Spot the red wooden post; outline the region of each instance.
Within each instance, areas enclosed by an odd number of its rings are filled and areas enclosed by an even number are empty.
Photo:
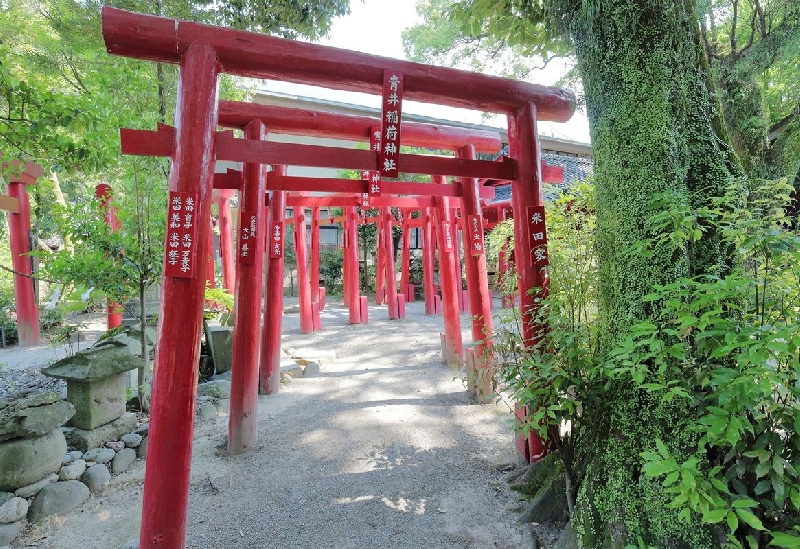
[[[235,282],[235,274],[233,257],[234,253],[233,248],[233,240],[230,201],[234,191],[229,189],[220,189],[214,191],[218,208],[219,238],[220,251],[222,262],[223,284],[224,288],[230,292],[234,292]]]
[[[455,244],[453,258],[455,266],[454,269],[454,289],[459,307],[459,312],[467,312],[464,301],[461,256],[463,238],[461,238],[460,223],[458,222],[457,209],[451,207],[450,212],[452,224],[453,235]]]
[[[410,231],[412,230],[408,223],[408,215],[410,215],[410,211],[404,212],[402,227],[402,243],[401,270],[400,293],[405,295],[405,299],[406,303],[414,301],[413,291],[409,291],[410,259]]]
[[[195,405],[198,372],[199,346],[202,322],[207,242],[211,237],[209,223],[214,172],[215,136],[217,121],[217,82],[220,68],[215,51],[209,46],[191,44],[186,50],[180,62],[179,111],[176,115],[176,146],[168,185],[171,192],[194,193],[197,198],[194,257],[196,261],[191,278],[164,275],[162,283],[163,294],[159,319],[160,342],[156,352],[152,393],[147,469],[145,473],[140,544],[143,549],[176,549],[184,547]]]
[[[345,284],[348,288],[349,300],[349,324],[358,324],[362,323],[362,316],[359,283],[358,234],[357,230],[358,222],[356,207],[345,207],[345,240],[346,244],[344,261],[347,266]]]
[[[312,207],[311,240],[311,278],[310,282],[311,290],[311,301],[319,303],[320,310],[322,307],[322,302],[320,298],[320,212],[319,207]]]
[[[457,293],[457,277],[455,259],[457,251],[455,237],[455,225],[451,215],[452,211],[447,197],[438,197],[437,202],[437,245],[439,252],[439,266],[445,334],[448,346],[445,353],[449,364],[460,364],[463,359],[463,347],[460,320],[460,312]],[[444,185],[444,178],[436,175],[434,181]]]
[[[386,282],[386,269],[385,260],[386,256],[385,237],[385,233],[383,227],[385,220],[383,216],[379,216],[379,220],[376,223],[377,235],[376,268],[376,294],[375,301],[376,305],[382,305],[386,296],[386,292],[385,288]]]
[[[264,243],[265,242],[264,209],[266,182],[266,165],[245,163],[243,183],[239,207],[239,231],[236,273],[231,389],[228,450],[230,454],[238,454],[247,449],[255,447],[257,441],[260,329]],[[259,140],[267,139],[263,122],[255,120],[245,127],[245,138]]]
[[[311,292],[310,279],[308,269],[308,254],[306,236],[306,221],[305,208],[301,206],[294,208],[294,235],[296,258],[296,262],[298,277],[298,290],[300,314],[300,325],[301,333],[309,333],[313,331],[313,321],[311,305]]]
[[[267,236],[267,251],[268,263],[266,287],[266,301],[264,311],[259,389],[262,394],[270,395],[278,392],[280,381],[281,335],[282,325],[283,303],[286,191],[272,191],[269,203],[269,224]],[[280,174],[286,174],[286,166],[274,166],[273,170]]]
[[[484,370],[481,374],[485,380],[490,374],[491,364],[486,362],[487,353],[493,333],[491,306],[492,297],[489,286],[483,236],[483,224],[479,193],[479,181],[474,178],[462,178],[460,182],[462,187],[462,233],[464,240],[464,257],[466,265],[467,284],[472,323],[472,342],[482,341],[474,346],[476,370]],[[475,158],[475,149],[471,145],[456,151],[459,158]]]
[[[384,245],[384,261],[385,267],[386,289],[385,297],[388,307],[389,319],[397,319],[399,316],[398,306],[396,273],[394,257],[393,228],[393,216],[389,207],[381,208],[383,221],[382,225]]]
[[[425,224],[423,230],[423,278],[424,288],[425,310],[426,315],[433,315],[437,314],[435,303],[435,299],[436,293],[434,289],[435,252],[434,247],[435,247],[436,237],[434,233],[431,208],[426,208],[423,214],[425,218]]]
[[[213,233],[211,229],[213,226],[213,220],[209,214],[207,223],[208,223],[210,229],[209,234],[211,235],[207,242],[206,261],[205,259],[206,271],[206,276],[207,286],[210,288],[216,288],[215,254],[214,252]]]
[[[512,181],[512,195],[515,247],[514,255],[518,276],[518,286],[523,340],[526,346],[534,345],[544,328],[533,322],[533,316],[541,300],[546,296],[548,281],[546,268],[534,267],[528,224],[527,207],[544,205],[541,183],[541,174],[540,151],[537,132],[536,107],[532,102],[519,109],[508,117],[509,137],[509,145],[511,157],[517,160],[517,178]],[[547,452],[545,442],[532,430],[529,436],[530,456],[531,461],[537,461]],[[529,291],[538,288],[536,292]]]
[[[115,210],[110,204],[113,194],[112,189],[108,184],[102,183],[95,186],[95,196],[100,200],[101,206],[105,213],[105,219],[112,233],[119,229],[120,225],[115,214]],[[116,302],[111,299],[107,299],[107,328],[109,330],[121,325],[122,321],[122,314],[123,310],[122,305]]]
[[[8,186],[8,195],[18,201],[18,213],[8,212],[9,235],[12,260],[12,266],[15,272],[14,277],[15,303],[17,318],[18,344],[22,347],[37,345],[40,341],[39,315],[35,297],[32,273],[31,259],[28,255],[31,251],[29,234],[30,230],[30,206],[23,179],[10,176]]]

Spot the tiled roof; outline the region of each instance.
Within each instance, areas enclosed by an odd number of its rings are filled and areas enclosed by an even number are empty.
[[[564,172],[564,182],[559,184],[544,184],[544,188],[545,200],[553,200],[561,189],[568,188],[576,182],[583,181],[592,174],[593,166],[592,160],[588,158],[555,154],[542,154],[542,159],[549,165],[562,167]],[[495,201],[509,200],[511,197],[511,185],[495,186]]]

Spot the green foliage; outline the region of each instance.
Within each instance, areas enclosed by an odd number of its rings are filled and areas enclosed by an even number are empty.
[[[743,196],[733,189],[706,214],[709,222],[716,227],[737,252],[737,267],[729,274],[685,277],[657,288],[645,298],[663,309],[662,321],[638,324],[610,358],[610,375],[628,379],[663,400],[679,399],[692,413],[697,450],[685,459],[676,458],[662,441],[656,441],[656,448],[643,453],[645,475],[660,479],[673,498],[669,506],[680,510],[680,517],[688,519],[690,513],[697,513],[706,524],[725,524],[731,545],[750,547],[800,547],[800,439],[797,428],[800,424],[800,362],[800,296],[797,291],[800,260],[800,237],[787,229],[783,208],[792,189],[784,180],[760,183]],[[673,238],[676,245],[685,245],[698,237],[694,231],[681,232]]]
[[[599,404],[603,397],[602,364],[597,355],[596,296],[596,260],[594,252],[595,225],[594,218],[594,187],[588,184],[579,184],[546,205],[551,277],[548,296],[534,314],[533,323],[549,327],[540,331],[538,340],[527,348],[522,345],[519,312],[504,313],[496,324],[495,351],[500,359],[499,374],[504,390],[509,391],[515,401],[528,407],[530,412],[523,427],[524,432],[533,430],[554,444],[564,465],[570,509],[574,507],[578,487],[581,483],[589,455],[587,440],[593,438]],[[507,224],[496,227],[489,238],[490,246],[506,241]],[[561,431],[564,425],[569,425],[569,429]]]
[[[341,295],[343,288],[343,251],[340,247],[339,249],[322,249],[320,255],[320,282],[321,286],[325,287],[327,295]]]

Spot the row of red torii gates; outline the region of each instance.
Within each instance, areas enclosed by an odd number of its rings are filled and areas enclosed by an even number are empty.
[[[356,248],[357,206],[377,207],[381,211],[384,254],[390,258],[392,206],[427,210],[441,230],[437,234],[446,343],[450,356],[461,349],[460,333],[451,332],[459,311],[455,284],[454,207],[460,205],[463,234],[479,236],[480,249],[465,255],[475,359],[485,356],[484,346],[491,336],[491,305],[482,236],[481,179],[511,181],[518,285],[525,343],[533,344],[540,329],[529,321],[538,301],[547,282],[541,167],[536,126],[538,120],[567,121],[574,111],[574,98],[569,91],[280,39],[104,7],[103,34],[109,53],[181,65],[175,128],[160,126],[157,131],[122,130],[122,152],[171,157],[169,209],[162,295],[140,539],[141,548],[180,548],[184,546],[198,356],[208,255],[211,233],[208,221],[215,187],[240,189],[240,229],[236,263],[232,391],[228,451],[237,452],[256,445],[258,387],[267,395],[278,389],[283,283],[283,244],[286,206],[297,206],[295,225],[304,234],[302,209],[316,198],[303,194],[287,197],[288,192],[330,191],[329,204],[345,208],[345,283],[351,322],[362,322]],[[384,95],[380,133],[356,118],[316,112],[260,113],[257,106],[218,102],[218,78],[221,72]],[[429,125],[401,124],[402,98],[505,114],[508,119],[509,157],[500,162],[475,160],[476,151],[487,145],[483,135]],[[268,132],[371,139],[370,151],[265,141]],[[351,169],[367,172],[365,181],[288,177],[285,168],[291,165]],[[390,318],[398,318],[403,299],[393,282],[394,261],[385,261],[386,297]],[[456,151],[456,158],[399,153],[401,135],[403,144]],[[383,181],[396,178],[401,166],[403,172],[432,175],[432,184]],[[243,163],[242,174],[214,175],[216,159]],[[267,256],[263,339],[261,335],[262,254]],[[244,138],[216,130],[219,125],[244,129]],[[491,137],[491,152],[497,152],[496,137]],[[455,184],[446,184],[445,176],[458,178]]]

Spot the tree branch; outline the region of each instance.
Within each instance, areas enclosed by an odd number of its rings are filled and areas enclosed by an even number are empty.
[[[771,126],[768,130],[768,140],[770,143],[775,141],[782,131],[792,122],[800,116],[800,104],[798,104],[789,114]]]

